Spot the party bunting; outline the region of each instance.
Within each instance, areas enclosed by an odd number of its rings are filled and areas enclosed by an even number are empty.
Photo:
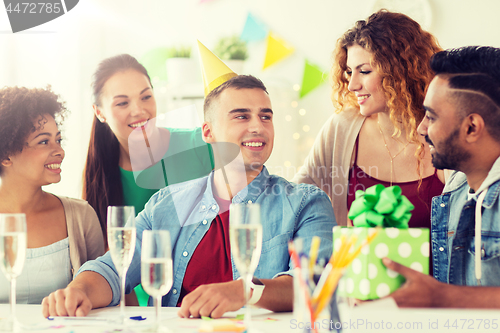
[[[306,59],[305,61],[305,65],[300,94],[300,99],[306,95],[313,90],[325,82],[325,77],[324,73],[319,66],[313,64]]]
[[[268,30],[267,26],[253,15],[249,13],[243,30],[239,38],[247,42],[264,40],[268,34]]]
[[[167,77],[166,68],[165,63],[167,58],[169,58],[169,49],[165,47],[159,47],[161,48],[156,48],[149,51],[142,56],[139,60],[140,63],[144,65],[148,72],[150,77],[153,78],[158,77],[160,80],[165,81]]]
[[[267,39],[267,48],[263,68],[264,69],[282,60],[290,55],[294,52],[294,48],[290,45],[284,40],[270,32],[269,33]]]

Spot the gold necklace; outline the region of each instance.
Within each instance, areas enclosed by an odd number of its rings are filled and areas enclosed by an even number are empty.
[[[391,175],[390,186],[394,185],[393,184],[393,161],[399,154],[405,150],[409,143],[408,141],[405,146],[397,153],[393,156],[392,156],[387,144],[386,140],[380,125],[379,121],[377,121],[380,133],[381,133],[384,143],[385,146],[388,152],[391,162],[391,170],[390,177]]]

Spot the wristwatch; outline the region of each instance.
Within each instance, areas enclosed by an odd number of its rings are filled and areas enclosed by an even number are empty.
[[[254,277],[253,276],[251,283],[250,282],[250,287],[253,291],[252,295],[247,303],[247,304],[252,305],[253,305],[259,301],[261,297],[264,290],[265,286],[258,278]]]
[[[253,292],[252,295],[247,303],[249,305],[253,305],[259,301],[261,297],[264,290],[265,286],[258,278],[254,277],[253,276],[250,286]],[[239,277],[238,280],[243,278]]]

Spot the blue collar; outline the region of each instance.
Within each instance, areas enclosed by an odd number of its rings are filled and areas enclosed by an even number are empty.
[[[270,186],[270,180],[272,177],[265,166],[263,166],[262,170],[256,178],[249,184],[235,195],[232,200],[232,203],[251,203],[256,201],[260,194],[264,192],[266,188]],[[214,204],[218,206],[214,197],[213,188],[213,184],[214,170],[203,180],[206,181],[206,189],[201,201],[199,208],[199,212],[203,212],[211,208]]]

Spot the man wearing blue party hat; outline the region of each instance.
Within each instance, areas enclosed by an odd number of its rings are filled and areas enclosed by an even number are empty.
[[[260,80],[252,76],[235,74],[200,43],[205,85],[204,122],[202,126],[203,139],[213,147],[215,164],[214,170],[208,177],[169,186],[156,193],[136,219],[137,239],[135,254],[127,274],[126,292],[140,283],[140,263],[142,230],[168,229],[171,236],[173,267],[173,286],[162,301],[162,306],[180,306],[179,317],[210,316],[214,318],[221,317],[225,312],[238,310],[246,303],[275,311],[291,311],[293,306],[292,264],[288,250],[288,242],[298,238],[303,239],[303,252],[308,253],[313,235],[322,238],[318,257],[329,258],[332,251],[332,227],[336,224],[329,197],[315,186],[290,183],[281,177],[270,175],[264,165],[272,151],[274,138],[273,111],[266,88]],[[118,304],[120,297],[120,282],[110,256],[106,255],[84,265],[75,279],[68,287],[52,294],[43,301],[43,315],[78,316],[87,315],[90,309]],[[259,263],[255,271],[250,299],[245,302],[242,282],[230,249],[228,208],[230,204],[259,204],[262,218],[262,249]]]

